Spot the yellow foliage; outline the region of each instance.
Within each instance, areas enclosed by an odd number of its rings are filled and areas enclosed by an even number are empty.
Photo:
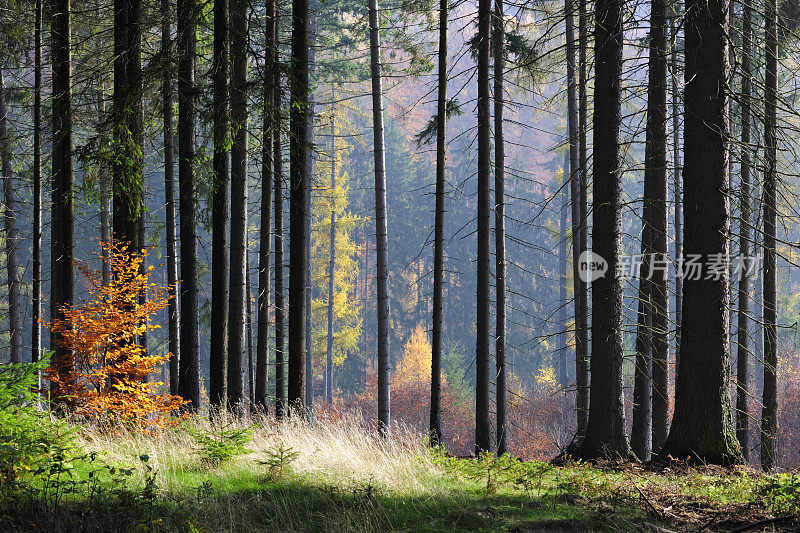
[[[392,376],[392,386],[397,388],[410,387],[418,383],[429,384],[431,377],[431,355],[432,351],[425,328],[420,324],[415,328],[405,346],[402,358],[397,364],[394,372]]]

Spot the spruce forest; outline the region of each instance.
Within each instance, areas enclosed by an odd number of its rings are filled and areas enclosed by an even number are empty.
[[[0,531],[579,531],[724,532],[800,530],[800,86],[800,0],[361,0],[0,0]]]

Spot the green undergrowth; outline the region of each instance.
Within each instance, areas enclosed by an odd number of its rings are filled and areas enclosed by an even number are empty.
[[[651,523],[670,530],[730,531],[737,526],[773,516],[791,515],[800,511],[800,476],[789,474],[767,476],[748,470],[719,470],[679,465],[657,471],[630,464],[593,465],[576,462],[557,467],[547,463],[486,455],[473,459],[452,458],[442,449],[428,448],[417,434],[400,432],[388,440],[354,427],[264,420],[240,427],[230,422],[215,425],[197,420],[157,435],[110,432],[73,424],[63,443],[46,442],[3,478],[0,505],[0,531],[337,531],[640,531]]]

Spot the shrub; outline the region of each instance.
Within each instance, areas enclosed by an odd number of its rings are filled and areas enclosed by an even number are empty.
[[[227,425],[206,429],[202,428],[190,431],[195,444],[197,457],[204,463],[214,466],[224,463],[236,456],[252,452],[245,446],[251,442],[253,428],[238,428]]]
[[[151,266],[142,273],[141,267],[148,251],[130,252],[127,245],[116,243],[101,243],[102,253],[98,254],[111,269],[112,281],[103,285],[102,271],[93,270],[83,263],[77,265],[88,286],[89,297],[83,304],[62,309],[63,316],[45,325],[61,339],[61,344],[73,354],[72,358],[48,369],[48,378],[56,385],[62,397],[53,399],[62,401],[79,416],[110,418],[111,422],[139,428],[164,427],[176,421],[169,415],[185,403],[179,396],[162,395],[157,392],[160,382],[148,382],[148,377],[155,373],[159,364],[168,359],[171,354],[160,356],[149,354],[136,342],[137,336],[161,326],[148,322],[151,316],[166,307],[170,297],[168,288],[151,283],[149,279],[155,268]]]

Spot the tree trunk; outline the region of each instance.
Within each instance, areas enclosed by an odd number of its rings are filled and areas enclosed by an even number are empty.
[[[680,126],[679,103],[680,98],[677,83],[679,65],[677,53],[677,43],[678,33],[674,22],[670,22],[671,32],[672,50],[671,54],[672,72],[672,96],[671,100],[673,135],[673,155],[674,221],[674,235],[675,239],[674,260],[676,265],[680,265],[683,257],[682,206],[682,176],[681,153],[679,141]],[[675,285],[675,352],[676,374],[679,358],[680,335],[682,320],[683,278],[680,274],[676,276]]]
[[[595,42],[596,56],[594,132],[594,213],[593,252],[606,260],[608,265],[607,273],[593,282],[592,299],[592,340],[590,408],[586,434],[578,454],[582,458],[612,457],[628,457],[632,455],[626,434],[623,391],[622,300],[622,280],[617,274],[621,251],[621,167],[620,147],[621,101],[620,86],[622,66],[623,31],[623,0],[598,0],[595,5],[596,12]]]
[[[559,239],[558,257],[559,269],[559,310],[558,325],[561,329],[559,336],[557,352],[559,361],[554,361],[554,368],[557,363],[559,386],[566,390],[568,383],[566,358],[569,326],[567,316],[567,241],[568,237],[567,226],[568,222],[567,203],[575,198],[566,194],[572,191],[571,182],[570,187],[564,189],[562,194],[564,199],[560,206]],[[569,151],[565,154],[563,175],[565,180],[570,178],[572,170]],[[577,206],[577,202],[573,201],[571,205]]]
[[[668,322],[667,253],[667,101],[667,29],[666,25],[667,5],[665,0],[651,0],[651,16],[648,103],[646,142],[648,146],[645,170],[646,176],[645,181],[651,182],[651,197],[649,218],[652,259],[649,300],[652,326],[650,330],[652,357],[652,450],[657,451],[662,447],[668,433],[669,401],[668,344],[669,326]]]
[[[2,169],[4,196],[4,222],[8,295],[8,315],[10,346],[10,362],[15,363],[21,362],[22,352],[22,335],[20,301],[20,278],[17,255],[18,236],[16,226],[14,184],[12,180],[11,145],[8,129],[8,115],[5,94],[4,72],[0,62],[0,156]]]
[[[329,263],[327,297],[327,337],[325,375],[324,381],[325,399],[329,406],[332,402],[332,379],[333,345],[334,300],[335,278],[335,264],[336,214],[336,204],[337,200],[336,185],[336,136],[334,108],[332,103],[331,108],[331,173],[330,177],[331,205],[329,243]],[[331,89],[331,101],[335,101],[334,91]]]
[[[306,252],[310,266],[306,270],[305,328],[307,341],[305,355],[306,387],[306,415],[310,417],[313,413],[314,391],[314,364],[312,314],[313,286],[311,275],[311,267],[313,199],[314,154],[310,148],[307,152],[308,163],[307,168],[306,225]],[[315,132],[314,126],[315,118],[315,104],[313,88],[313,78],[316,67],[316,54],[315,50],[317,26],[317,4],[311,4],[309,14],[308,74],[310,79],[307,112],[308,124],[307,137],[307,145],[312,148],[315,144],[314,138]]]
[[[163,137],[164,157],[164,173],[167,273],[167,280],[169,287],[168,319],[169,327],[168,335],[169,363],[169,390],[172,395],[178,394],[178,372],[180,355],[179,319],[177,294],[176,290],[178,282],[176,246],[176,222],[174,198],[174,155],[173,122],[173,86],[172,63],[173,59],[170,0],[161,0],[162,30],[162,51],[167,61],[167,68],[163,69],[162,92]]]
[[[587,93],[587,51],[589,38],[586,0],[578,0],[579,17],[578,30],[579,51],[578,98],[578,156],[580,184],[578,198],[579,196],[578,221],[573,216],[573,229],[578,228],[579,256],[588,250],[588,166],[587,143],[588,124],[587,117],[588,102]],[[589,340],[589,327],[588,284],[578,275],[575,291],[576,348],[576,401],[577,433],[581,437],[585,432],[588,421],[589,405],[589,360],[588,356]]]
[[[278,22],[277,2],[273,0],[266,0],[265,5],[266,26],[265,31],[265,68],[266,82],[264,86],[264,99],[265,103],[262,130],[262,164],[261,223],[260,232],[257,309],[258,315],[256,350],[255,403],[266,413],[268,409],[267,389],[269,358],[270,257],[271,247],[271,226],[273,185],[275,160],[280,158],[280,152],[275,153],[274,141],[278,139],[280,133],[277,124],[277,115],[279,108],[277,98],[279,94],[276,88],[279,81],[279,75],[277,61],[277,32]],[[278,264],[276,260],[276,306],[278,298],[277,294]],[[280,237],[276,235],[276,254]],[[276,310],[276,338],[278,327]],[[279,188],[275,199],[281,192]],[[276,231],[279,226],[276,220]]]
[[[276,68],[274,88],[274,114],[275,126],[273,142],[274,172],[274,209],[275,243],[274,265],[275,277],[275,339],[276,351],[275,355],[276,379],[275,383],[276,409],[276,418],[280,420],[284,417],[286,408],[284,359],[285,349],[285,328],[284,265],[283,196],[283,183],[281,133],[280,123],[281,119],[280,110],[281,96],[279,72]],[[278,47],[275,46],[275,65],[278,66]],[[279,20],[276,9],[276,37],[278,33]]]
[[[71,77],[70,20],[70,0],[53,0],[51,18],[52,103],[52,205],[51,228],[51,320],[64,319],[63,308],[72,306],[74,293],[73,266],[73,230],[74,226],[73,203]],[[70,350],[65,347],[59,334],[51,331],[50,346],[53,352],[52,364],[61,379],[68,379],[72,363]],[[51,397],[58,402],[68,401],[63,398],[61,389],[57,384],[51,383]]]
[[[441,419],[442,347],[443,297],[444,265],[444,211],[446,172],[446,126],[448,46],[448,34],[449,0],[440,0],[439,9],[438,89],[437,100],[436,174],[435,207],[433,294],[432,331],[431,388],[429,432],[432,445],[441,445],[443,436]]]
[[[249,256],[249,240],[248,240],[246,256],[246,289],[245,293],[246,297],[246,327],[248,383],[248,395],[249,405],[251,408],[255,405],[254,372],[252,322],[252,299]]]
[[[390,427],[390,363],[388,330],[389,326],[388,261],[386,187],[383,105],[381,70],[378,0],[369,0],[370,51],[373,115],[373,136],[374,142],[376,233],[377,313],[378,397],[378,429],[383,434],[387,434]]]
[[[227,388],[228,314],[229,282],[229,198],[230,170],[229,165],[229,90],[230,0],[215,0],[213,8],[214,40],[213,45],[213,151],[212,168],[213,172],[211,208],[212,225],[211,305],[209,372],[209,401],[212,406],[218,408],[225,406],[228,393]]]
[[[703,276],[695,276],[687,271],[684,281],[684,319],[680,347],[680,364],[677,375],[673,421],[661,455],[712,463],[731,463],[741,461],[741,452],[735,437],[730,401],[729,276],[727,265],[711,279],[704,279],[714,257],[729,258],[730,209],[726,191],[729,187],[728,150],[728,98],[724,88],[728,78],[728,48],[729,0],[688,0],[686,7],[685,34],[685,131],[693,133],[684,140],[685,165],[683,173],[685,226],[684,241],[686,258],[699,253]]]
[[[144,126],[142,92],[141,51],[141,0],[114,0],[114,75],[113,118],[115,153],[112,166],[113,174],[113,226],[114,238],[121,243],[130,245],[129,251],[139,251],[139,221],[143,208],[143,144]]]
[[[179,168],[180,254],[181,281],[180,314],[181,322],[180,349],[179,394],[190,402],[187,408],[193,411],[198,411],[200,406],[198,274],[197,225],[195,162],[196,141],[195,132],[196,123],[195,100],[196,23],[197,9],[196,0],[178,0],[177,6],[178,32],[178,85],[179,125],[178,130]]]
[[[505,37],[503,23],[503,0],[495,0],[495,9],[493,23],[494,57],[494,135],[495,145],[495,210],[496,308],[496,423],[497,455],[507,453],[506,402],[506,275],[504,177],[505,157],[503,131],[503,111],[504,101],[503,76],[505,52]]]
[[[306,296],[307,292],[306,271],[310,266],[307,248],[307,229],[306,218],[311,214],[307,212],[308,182],[308,105],[309,88],[308,57],[309,9],[308,0],[293,0],[292,25],[290,128],[290,163],[291,167],[290,216],[290,264],[288,329],[292,332],[289,338],[288,407],[301,417],[305,415],[306,383],[305,355],[307,339],[306,328]]]
[[[761,431],[761,466],[764,471],[772,471],[776,462],[777,409],[777,278],[776,227],[777,203],[776,199],[777,179],[777,133],[776,129],[777,101],[777,0],[769,0],[766,4],[765,27],[766,52],[765,79],[765,118],[764,127],[765,155],[764,198],[764,276],[763,284],[764,368]]]
[[[42,0],[36,0],[35,5],[34,49],[35,59],[34,75],[33,146],[33,224],[32,263],[32,323],[31,362],[37,362],[41,359],[42,351],[42,337],[40,320],[42,316],[42,272],[41,268],[42,260],[41,250],[42,232],[42,209],[41,205],[42,195],[41,135],[42,127]],[[41,373],[37,373],[37,389],[42,390]]]
[[[490,327],[489,323],[490,253],[490,188],[489,179],[491,162],[490,127],[490,44],[492,11],[491,0],[479,0],[478,11],[478,35],[479,43],[477,59],[478,87],[478,159],[477,210],[477,310],[476,359],[476,416],[475,453],[487,452],[490,448],[489,392],[489,351]]]
[[[749,305],[750,281],[749,277],[750,235],[750,183],[751,161],[750,149],[751,135],[751,124],[750,119],[752,86],[750,61],[752,33],[752,6],[745,1],[742,6],[743,12],[741,71],[742,94],[741,99],[741,134],[740,175],[741,179],[740,190],[740,215],[739,256],[741,269],[737,271],[739,287],[738,292],[737,359],[736,428],[738,442],[741,447],[745,461],[749,461],[749,415],[748,411],[749,391]]]
[[[98,180],[100,187],[100,237],[102,242],[109,243],[112,241],[112,230],[111,226],[112,222],[111,201],[113,196],[112,185],[109,180],[106,165],[101,161],[98,166]],[[106,113],[105,90],[102,83],[97,91],[97,110],[98,114],[97,125],[99,133],[99,140],[101,147],[108,148],[108,141],[104,127],[104,123],[107,119]],[[102,282],[104,286],[111,282],[112,274],[110,262],[102,261]],[[98,5],[98,13],[100,9]]]
[[[247,84],[248,18],[248,0],[231,0],[231,115],[233,139],[231,155],[231,224],[230,281],[228,327],[228,364],[227,368],[228,402],[232,408],[242,405],[244,398],[242,363],[246,347],[246,326],[247,230],[248,190],[247,182],[248,170],[247,157]]]

